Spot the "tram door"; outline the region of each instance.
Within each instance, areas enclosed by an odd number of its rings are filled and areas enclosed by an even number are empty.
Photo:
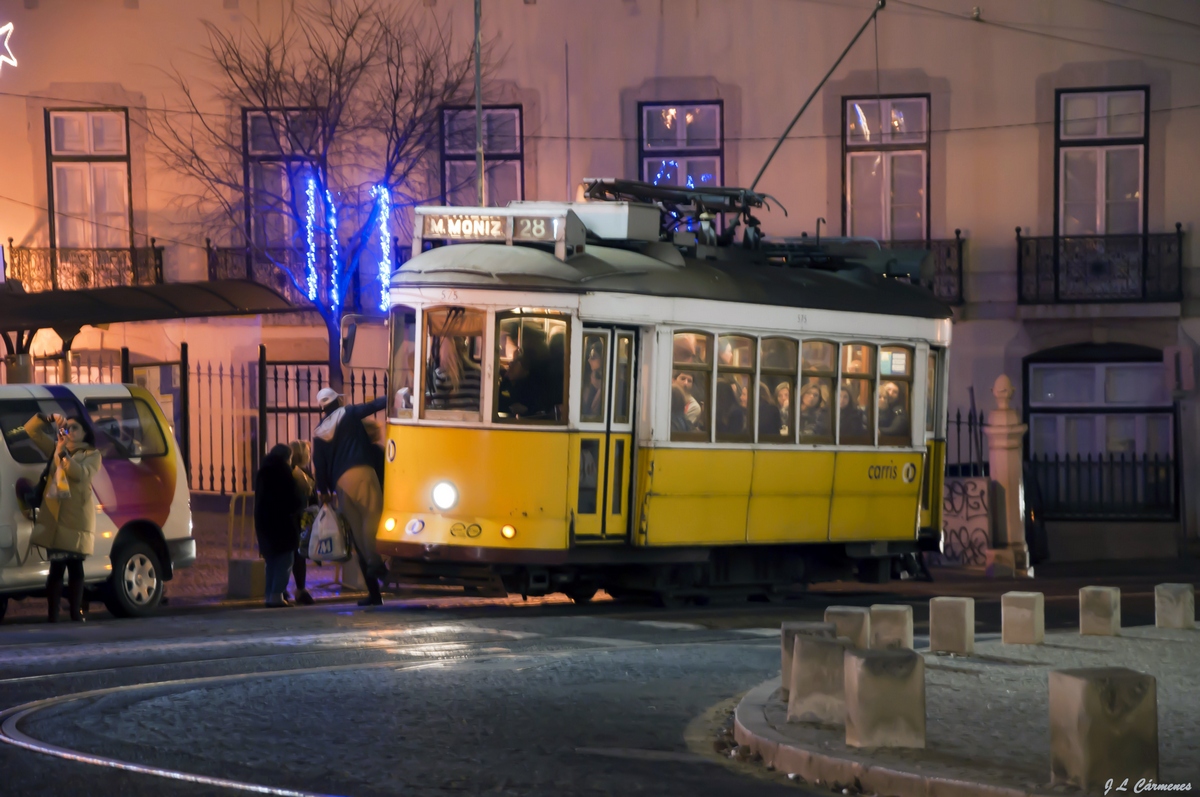
[[[580,391],[573,399],[578,404],[579,433],[570,458],[572,484],[577,487],[572,501],[574,540],[579,544],[621,541],[628,538],[630,521],[630,494],[632,477],[635,355],[636,332],[614,328],[584,328]]]

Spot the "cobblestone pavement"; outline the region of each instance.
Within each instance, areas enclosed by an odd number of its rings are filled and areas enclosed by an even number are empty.
[[[829,603],[911,602],[920,636],[930,594],[975,594],[980,632],[999,629],[998,595],[1007,589],[1043,589],[1047,594],[1047,625],[1061,627],[1077,623],[1074,580],[1057,583],[997,582],[830,586],[779,604],[738,603],[669,611],[608,602],[573,607],[558,596],[542,601],[413,598],[367,612],[338,602],[286,610],[169,607],[164,615],[139,621],[113,621],[100,610],[87,625],[46,625],[28,617],[0,626],[0,708],[112,687],[118,691],[49,706],[21,720],[17,730],[45,743],[130,762],[284,788],[329,794],[668,795],[796,795],[803,789],[776,776],[754,777],[754,767],[723,764],[711,753],[711,738],[686,741],[687,728],[716,705],[779,673],[778,626],[781,619],[817,619]],[[0,744],[0,794],[229,794],[229,789],[169,780],[56,758]],[[1122,580],[1123,614],[1130,625],[1153,621],[1152,588],[1159,579]]]
[[[697,624],[588,616],[570,606],[547,607],[537,616],[510,610],[485,618],[476,610],[425,611],[399,607],[363,612],[340,604],[301,609],[228,611],[72,626],[17,625],[0,630],[0,706],[112,687],[136,687],[50,706],[20,721],[19,731],[39,741],[88,754],[251,783],[329,794],[378,795],[502,794],[507,795],[768,795],[801,793],[794,785],[751,778],[690,750],[684,738],[688,723],[707,709],[778,671],[778,641],[769,631],[712,630]],[[5,794],[209,794],[229,791],[118,771],[0,745]],[[266,677],[243,675],[298,670]]]

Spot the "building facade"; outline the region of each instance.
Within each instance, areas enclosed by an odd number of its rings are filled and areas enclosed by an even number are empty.
[[[767,235],[837,234],[932,250],[934,291],[956,306],[949,413],[993,407],[989,390],[999,373],[1011,376],[1027,424],[1027,501],[1044,514],[1052,560],[1175,556],[1195,537],[1198,423],[1193,366],[1200,325],[1196,279],[1200,118],[1200,9],[1187,0],[1099,3],[1092,0],[1011,0],[972,11],[952,0],[892,0],[821,89],[757,185],[779,202],[762,220]],[[487,0],[482,29],[493,53],[484,92],[488,201],[575,199],[583,177],[626,177],[677,185],[749,185],[789,121],[875,6],[868,0]],[[228,231],[198,231],[182,200],[184,180],[159,162],[146,129],[151,110],[178,104],[171,70],[205,79],[206,23],[237,33],[273,29],[304,0],[8,0],[0,10],[11,60],[0,47],[0,226],[9,274],[38,261],[55,264],[49,290],[81,285],[77,273],[111,267],[144,279],[204,280],[212,273],[213,247]],[[309,313],[280,319],[132,324],[80,331],[73,348],[85,352],[125,347],[146,360],[170,360],[180,341],[199,341],[232,361],[249,359],[260,342],[282,359],[322,358],[326,331]],[[474,109],[446,106],[437,157],[441,197],[451,203],[474,202]],[[465,46],[473,25],[470,0],[407,0],[413,23],[441,23]],[[248,146],[246,168],[258,185],[271,183],[271,154]],[[368,263],[357,290],[379,292]],[[34,346],[50,352],[59,341],[47,331]]]

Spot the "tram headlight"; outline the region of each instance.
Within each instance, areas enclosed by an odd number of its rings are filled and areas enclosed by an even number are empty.
[[[513,539],[516,535],[516,530],[514,526],[510,525],[504,525],[501,530],[502,536],[507,539]]]
[[[431,496],[434,503],[437,508],[444,511],[451,509],[456,503],[458,499],[458,494],[457,490],[453,484],[447,481],[443,481],[436,484],[433,488]]]
[[[396,522],[394,518],[388,517],[384,523],[384,527],[386,531],[390,532],[394,530],[396,525]]]

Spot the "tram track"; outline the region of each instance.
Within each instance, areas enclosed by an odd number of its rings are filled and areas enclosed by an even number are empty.
[[[641,648],[677,648],[737,644],[749,646],[772,645],[766,638],[734,633],[711,638],[662,641],[593,637],[520,635],[527,640],[534,638],[552,647],[521,651],[496,648],[496,638],[460,643],[415,643],[407,645],[381,644],[371,646],[368,650],[408,652],[427,650],[438,658],[419,662],[373,661],[230,673],[110,686],[48,697],[22,703],[0,711],[0,743],[67,761],[197,785],[285,797],[333,797],[324,793],[284,788],[201,774],[95,754],[46,742],[24,733],[19,726],[43,711],[116,695],[134,697],[143,692],[148,697],[202,688],[219,687],[253,680],[272,679],[339,672],[390,669],[398,673],[472,663],[493,662],[501,667],[525,670],[546,665],[536,659],[559,661],[565,658]],[[201,666],[212,663],[263,660],[296,655],[336,655],[363,649],[346,647],[335,649],[277,652],[170,662],[174,666]],[[0,680],[0,685],[33,679],[67,678],[164,666],[160,662],[116,668],[95,668]],[[453,651],[447,645],[463,645]],[[569,647],[583,643],[590,647]]]

